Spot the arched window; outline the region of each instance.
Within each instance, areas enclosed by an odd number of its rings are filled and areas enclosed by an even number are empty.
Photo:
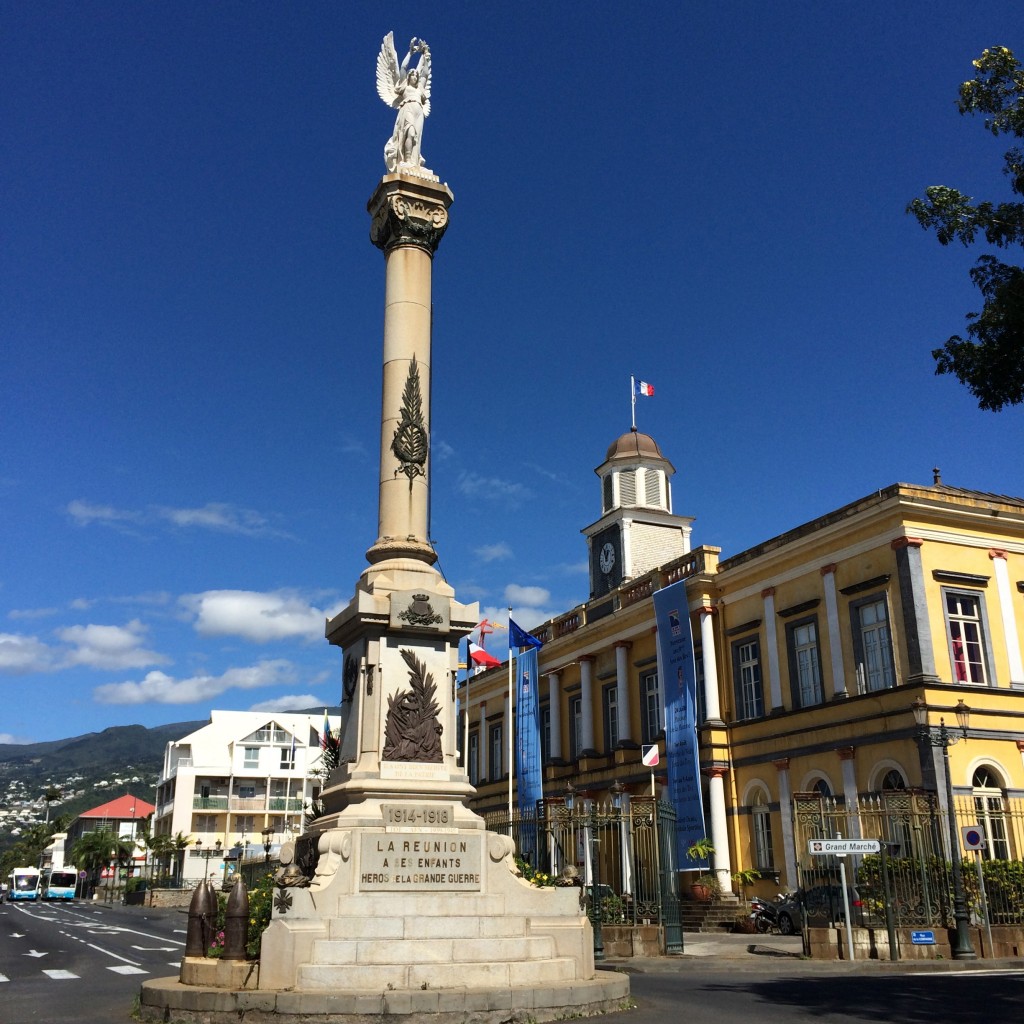
[[[769,873],[775,871],[773,842],[768,794],[762,788],[758,788],[751,794],[750,801],[755,866],[761,873]]]
[[[823,778],[818,778],[814,783],[813,790],[821,796],[826,798],[832,796],[832,790],[828,782]]]
[[[907,789],[906,779],[898,769],[892,768],[886,772],[881,782],[882,799],[886,814],[886,839],[891,843],[897,844],[896,848],[890,848],[890,852],[895,856],[909,857],[913,851],[912,839],[911,802]]]
[[[972,780],[975,811],[978,822],[985,832],[987,841],[983,856],[988,859],[1010,860],[1010,846],[1007,835],[1003,794],[1000,780],[993,770],[986,766],[980,766],[974,773]]]

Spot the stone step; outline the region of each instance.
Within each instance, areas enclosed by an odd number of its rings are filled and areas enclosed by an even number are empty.
[[[525,936],[527,932],[527,921],[525,917],[510,916],[488,917],[445,915],[442,923],[437,916],[414,916],[384,917],[376,914],[328,919],[329,939],[422,939],[434,937],[441,930],[447,938],[472,940],[484,938]]]
[[[511,963],[494,961],[483,962],[351,965],[303,964],[298,969],[297,987],[298,991],[318,991],[375,992],[413,990],[455,990],[501,988],[538,987],[549,984],[572,982],[576,980],[576,961],[571,958],[551,958],[543,960]]]
[[[466,940],[449,937],[408,940],[370,939],[320,939],[313,942],[312,961],[314,965],[352,965],[361,968],[365,965],[450,964],[454,963],[471,964],[490,961],[533,961],[550,959],[555,953],[554,940],[549,936],[540,935]]]

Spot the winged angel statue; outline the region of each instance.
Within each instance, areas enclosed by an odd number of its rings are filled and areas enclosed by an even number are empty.
[[[398,110],[393,133],[384,150],[385,163],[389,174],[405,169],[417,171],[425,168],[421,147],[424,120],[430,113],[431,73],[431,57],[428,45],[414,36],[410,43],[409,51],[399,66],[392,33],[384,38],[377,60],[376,81],[378,94],[384,102]],[[420,55],[417,65],[409,69],[414,54]]]

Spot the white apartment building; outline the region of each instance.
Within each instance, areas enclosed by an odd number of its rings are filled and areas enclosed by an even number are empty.
[[[263,856],[267,837],[274,853],[283,841],[301,833],[305,809],[319,796],[321,781],[309,776],[321,759],[324,714],[307,714],[227,711],[213,710],[210,723],[167,746],[161,776],[158,782],[153,833],[176,836],[180,833],[193,840],[184,857],[182,877],[186,884],[212,875],[219,878],[232,872],[240,854],[244,858]],[[339,716],[327,716],[335,736],[340,728]]]

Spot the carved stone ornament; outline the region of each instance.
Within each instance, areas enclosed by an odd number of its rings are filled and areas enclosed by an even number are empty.
[[[422,408],[422,400],[418,364],[413,355],[403,393],[400,419],[391,444],[391,449],[399,463],[396,473],[400,472],[406,475],[411,485],[415,476],[424,475],[429,446],[429,442],[424,423]]]
[[[371,223],[370,237],[373,244],[386,252],[399,245],[414,245],[433,254],[447,228],[449,216],[443,204],[401,194],[392,194],[374,211]]]
[[[443,727],[439,720],[440,706],[435,702],[436,689],[431,673],[427,672],[425,664],[410,650],[402,649],[400,653],[409,670],[410,689],[400,690],[389,696],[385,728],[384,760],[403,762],[423,762],[438,763],[443,760],[441,741]]]
[[[347,703],[352,701],[357,686],[359,669],[356,659],[351,655],[346,655],[344,662],[343,677],[343,685],[344,699]]]
[[[399,618],[411,625],[420,626],[428,626],[443,623],[443,616],[435,613],[427,594],[418,593],[413,595],[412,603],[399,614]]]

